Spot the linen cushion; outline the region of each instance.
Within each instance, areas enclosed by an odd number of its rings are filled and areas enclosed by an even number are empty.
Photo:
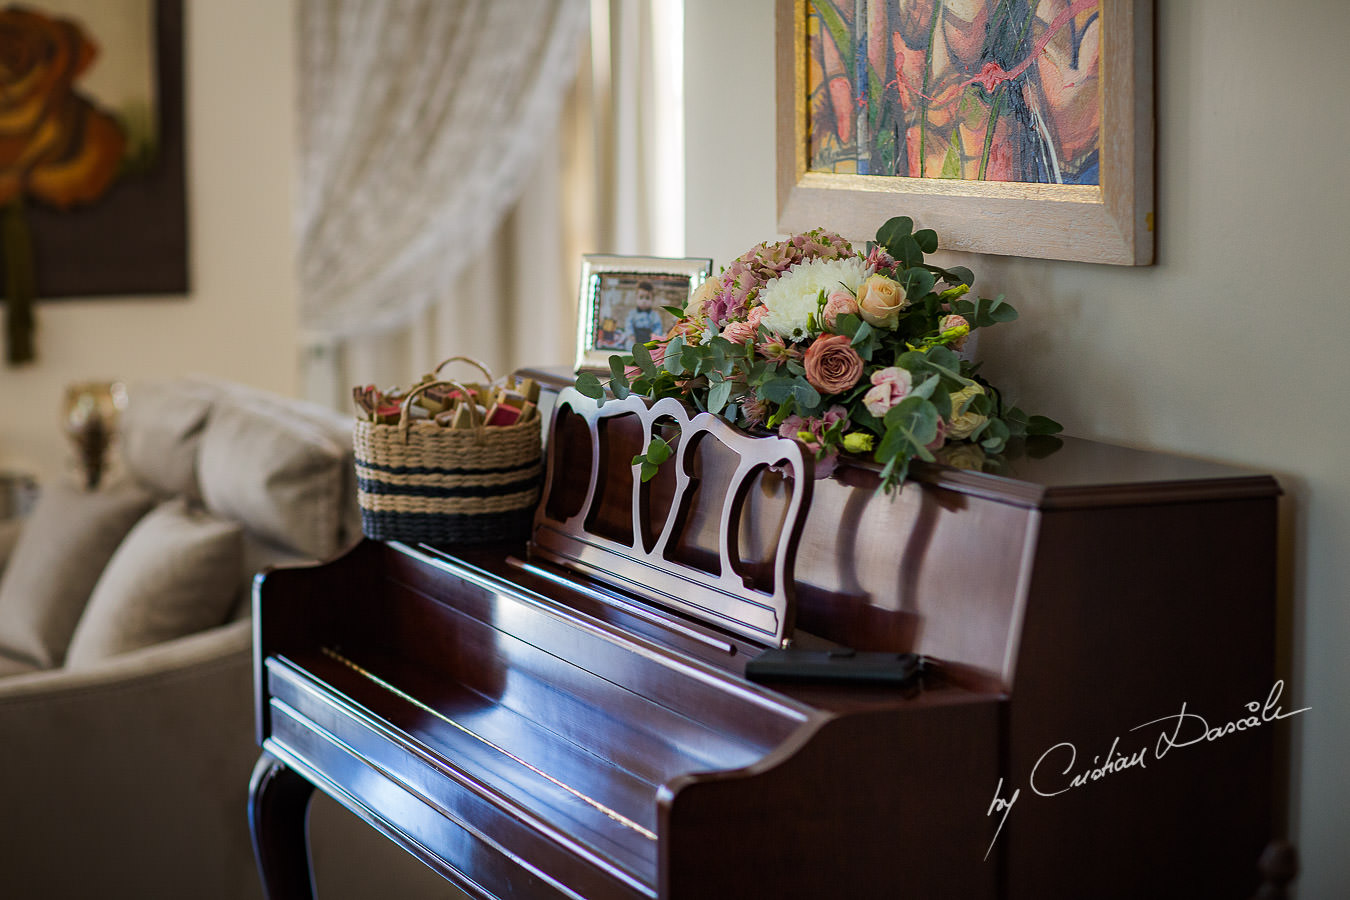
[[[37,667],[29,663],[14,659],[3,653],[0,653],[0,679],[12,675],[23,674],[34,671],[37,671]]]
[[[353,475],[349,448],[336,440],[330,431],[273,404],[250,403],[244,395],[231,395],[216,404],[200,446],[198,474],[206,507],[218,516],[240,521],[253,533],[310,558],[330,558],[344,548],[348,481]]]
[[[68,669],[86,666],[116,655],[194,633],[223,623],[236,598],[242,550],[242,529],[237,523],[224,521],[178,498],[161,504],[138,522],[114,553],[92,593],[72,639],[66,661]]]
[[[12,554],[13,549],[22,530],[23,520],[18,518],[0,520],[0,572],[2,572]]]
[[[0,652],[43,669],[61,665],[84,607],[107,562],[130,529],[153,505],[154,497],[139,487],[127,486],[89,493],[59,483],[45,487],[21,532],[0,580]]]
[[[188,379],[143,382],[132,387],[127,408],[121,419],[121,447],[126,466],[135,478],[162,496],[183,496],[196,501],[201,497],[196,472],[197,449],[214,402],[220,391],[219,387],[206,381]]]

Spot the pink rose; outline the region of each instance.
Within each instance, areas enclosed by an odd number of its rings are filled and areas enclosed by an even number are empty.
[[[821,335],[807,349],[804,356],[805,377],[812,386],[824,395],[841,393],[854,386],[862,376],[864,363],[861,358],[851,345],[851,338],[846,335]]]
[[[757,328],[763,319],[768,313],[767,307],[760,305],[748,310],[747,319],[749,323]]]
[[[888,367],[875,371],[870,378],[873,385],[863,396],[863,404],[870,414],[880,418],[908,394],[912,387],[912,374],[902,367]]]
[[[833,328],[839,315],[852,314],[856,315],[859,311],[856,299],[848,291],[840,290],[833,293],[829,296],[822,312],[822,318],[827,326]]]

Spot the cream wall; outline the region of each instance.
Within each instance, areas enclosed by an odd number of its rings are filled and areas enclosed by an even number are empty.
[[[1343,846],[1350,829],[1350,783],[1340,759],[1350,742],[1350,566],[1350,470],[1345,457],[1350,428],[1342,399],[1350,309],[1344,295],[1350,282],[1350,195],[1344,175],[1350,108],[1339,94],[1350,81],[1350,5],[1340,0],[1305,0],[1279,8],[1252,0],[1190,0],[1157,4],[1157,265],[1138,269],[986,256],[966,256],[983,295],[1005,292],[1023,314],[1018,324],[984,335],[985,369],[1025,407],[1056,416],[1071,434],[1256,467],[1277,474],[1285,490],[1285,640],[1291,647],[1289,701],[1312,709],[1290,723],[1294,833],[1304,860],[1300,897],[1344,896],[1350,884],[1350,858]],[[687,252],[712,256],[719,266],[775,232],[772,0],[686,0]],[[1223,641],[1223,622],[1215,622],[1215,642]]]
[[[190,267],[190,292],[184,297],[74,299],[38,303],[37,363],[18,368],[0,368],[0,468],[18,468],[50,477],[69,473],[70,456],[58,431],[58,411],[64,383],[84,379],[137,379],[194,372],[223,376],[292,395],[297,391],[297,290],[293,264],[291,204],[294,180],[294,30],[291,4],[272,0],[188,1],[185,5],[185,57]]]

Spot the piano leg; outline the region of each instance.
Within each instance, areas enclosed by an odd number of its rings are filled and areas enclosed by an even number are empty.
[[[253,849],[265,895],[270,900],[310,900],[314,897],[308,850],[307,815],[314,786],[264,750],[255,766],[250,784],[248,808]]]

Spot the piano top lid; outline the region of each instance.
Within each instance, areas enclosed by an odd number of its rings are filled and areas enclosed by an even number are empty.
[[[1014,442],[1005,453],[986,461],[984,472],[916,461],[911,465],[911,477],[916,481],[1015,505],[1045,510],[1185,502],[1277,496],[1281,491],[1274,477],[1259,471],[1162,452],[1144,450],[1072,437],[1053,437]]]
[[[983,459],[981,470],[913,460],[910,470],[910,480],[1022,507],[1048,510],[1279,496],[1281,492],[1275,478],[1261,471],[1159,451],[1139,449],[1075,437],[1059,436],[1014,441],[1003,454]],[[869,490],[875,489],[880,467],[865,460],[841,464],[832,477],[848,486]],[[532,369],[527,373],[549,389],[560,390],[572,384],[575,376],[565,369]]]

